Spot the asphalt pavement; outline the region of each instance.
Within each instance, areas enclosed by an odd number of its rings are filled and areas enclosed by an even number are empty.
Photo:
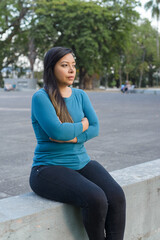
[[[119,92],[111,93],[112,92],[100,91],[96,92],[92,91],[91,92],[87,92],[96,111],[100,122],[100,132],[99,136],[89,141],[85,144],[87,151],[91,158],[98,161],[109,171],[120,169],[145,162],[154,160],[160,158],[160,95],[152,94],[142,94],[138,93],[134,94],[123,94]],[[36,145],[36,141],[32,127],[30,117],[31,99],[34,91],[25,91],[5,92],[1,90],[0,93],[0,174],[0,198],[4,198],[21,194],[31,191],[28,181],[31,167],[34,150]]]

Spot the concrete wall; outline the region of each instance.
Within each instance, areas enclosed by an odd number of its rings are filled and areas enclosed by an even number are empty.
[[[113,172],[112,171],[112,176],[122,185],[126,195],[127,203],[127,221],[125,235],[125,240],[160,240],[160,159],[157,160],[137,165],[127,168]]]
[[[25,78],[17,78],[13,79],[9,78],[4,78],[4,85],[9,84],[16,85],[16,89],[26,88],[29,89],[36,89],[37,79]]]
[[[62,204],[40,198],[33,193],[27,193],[27,194],[4,199],[0,200],[0,240],[8,240],[6,239],[14,240],[56,240],[60,239],[67,240],[88,240],[82,222],[81,214],[79,209],[66,204]],[[125,240],[160,240],[160,159],[112,172],[111,175],[118,181],[125,191],[127,202],[127,222],[125,234]]]

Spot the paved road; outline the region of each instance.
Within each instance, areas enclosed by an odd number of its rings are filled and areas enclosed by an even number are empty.
[[[87,92],[95,108],[100,121],[100,136],[86,143],[86,148],[92,159],[96,159],[106,167],[110,171],[153,160],[160,158],[160,95],[148,94],[128,94],[100,92]],[[33,154],[36,143],[30,120],[30,104],[33,91],[9,92],[0,91],[0,166],[0,198],[4,198],[20,194],[31,191],[29,186],[28,181]]]

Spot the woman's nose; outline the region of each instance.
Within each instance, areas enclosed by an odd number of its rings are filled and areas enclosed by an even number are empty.
[[[70,65],[69,72],[74,72],[74,68],[71,66]]]

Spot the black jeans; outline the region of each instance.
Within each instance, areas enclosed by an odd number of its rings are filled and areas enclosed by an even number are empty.
[[[78,206],[82,209],[83,222],[87,233],[90,240],[123,240],[125,224],[125,198],[124,193],[122,189],[118,184],[105,169],[98,162],[94,161],[90,161],[85,167],[79,170],[74,170],[61,166],[43,166],[33,167],[31,172],[30,179],[30,185],[33,191],[37,194],[45,198],[53,200]]]

